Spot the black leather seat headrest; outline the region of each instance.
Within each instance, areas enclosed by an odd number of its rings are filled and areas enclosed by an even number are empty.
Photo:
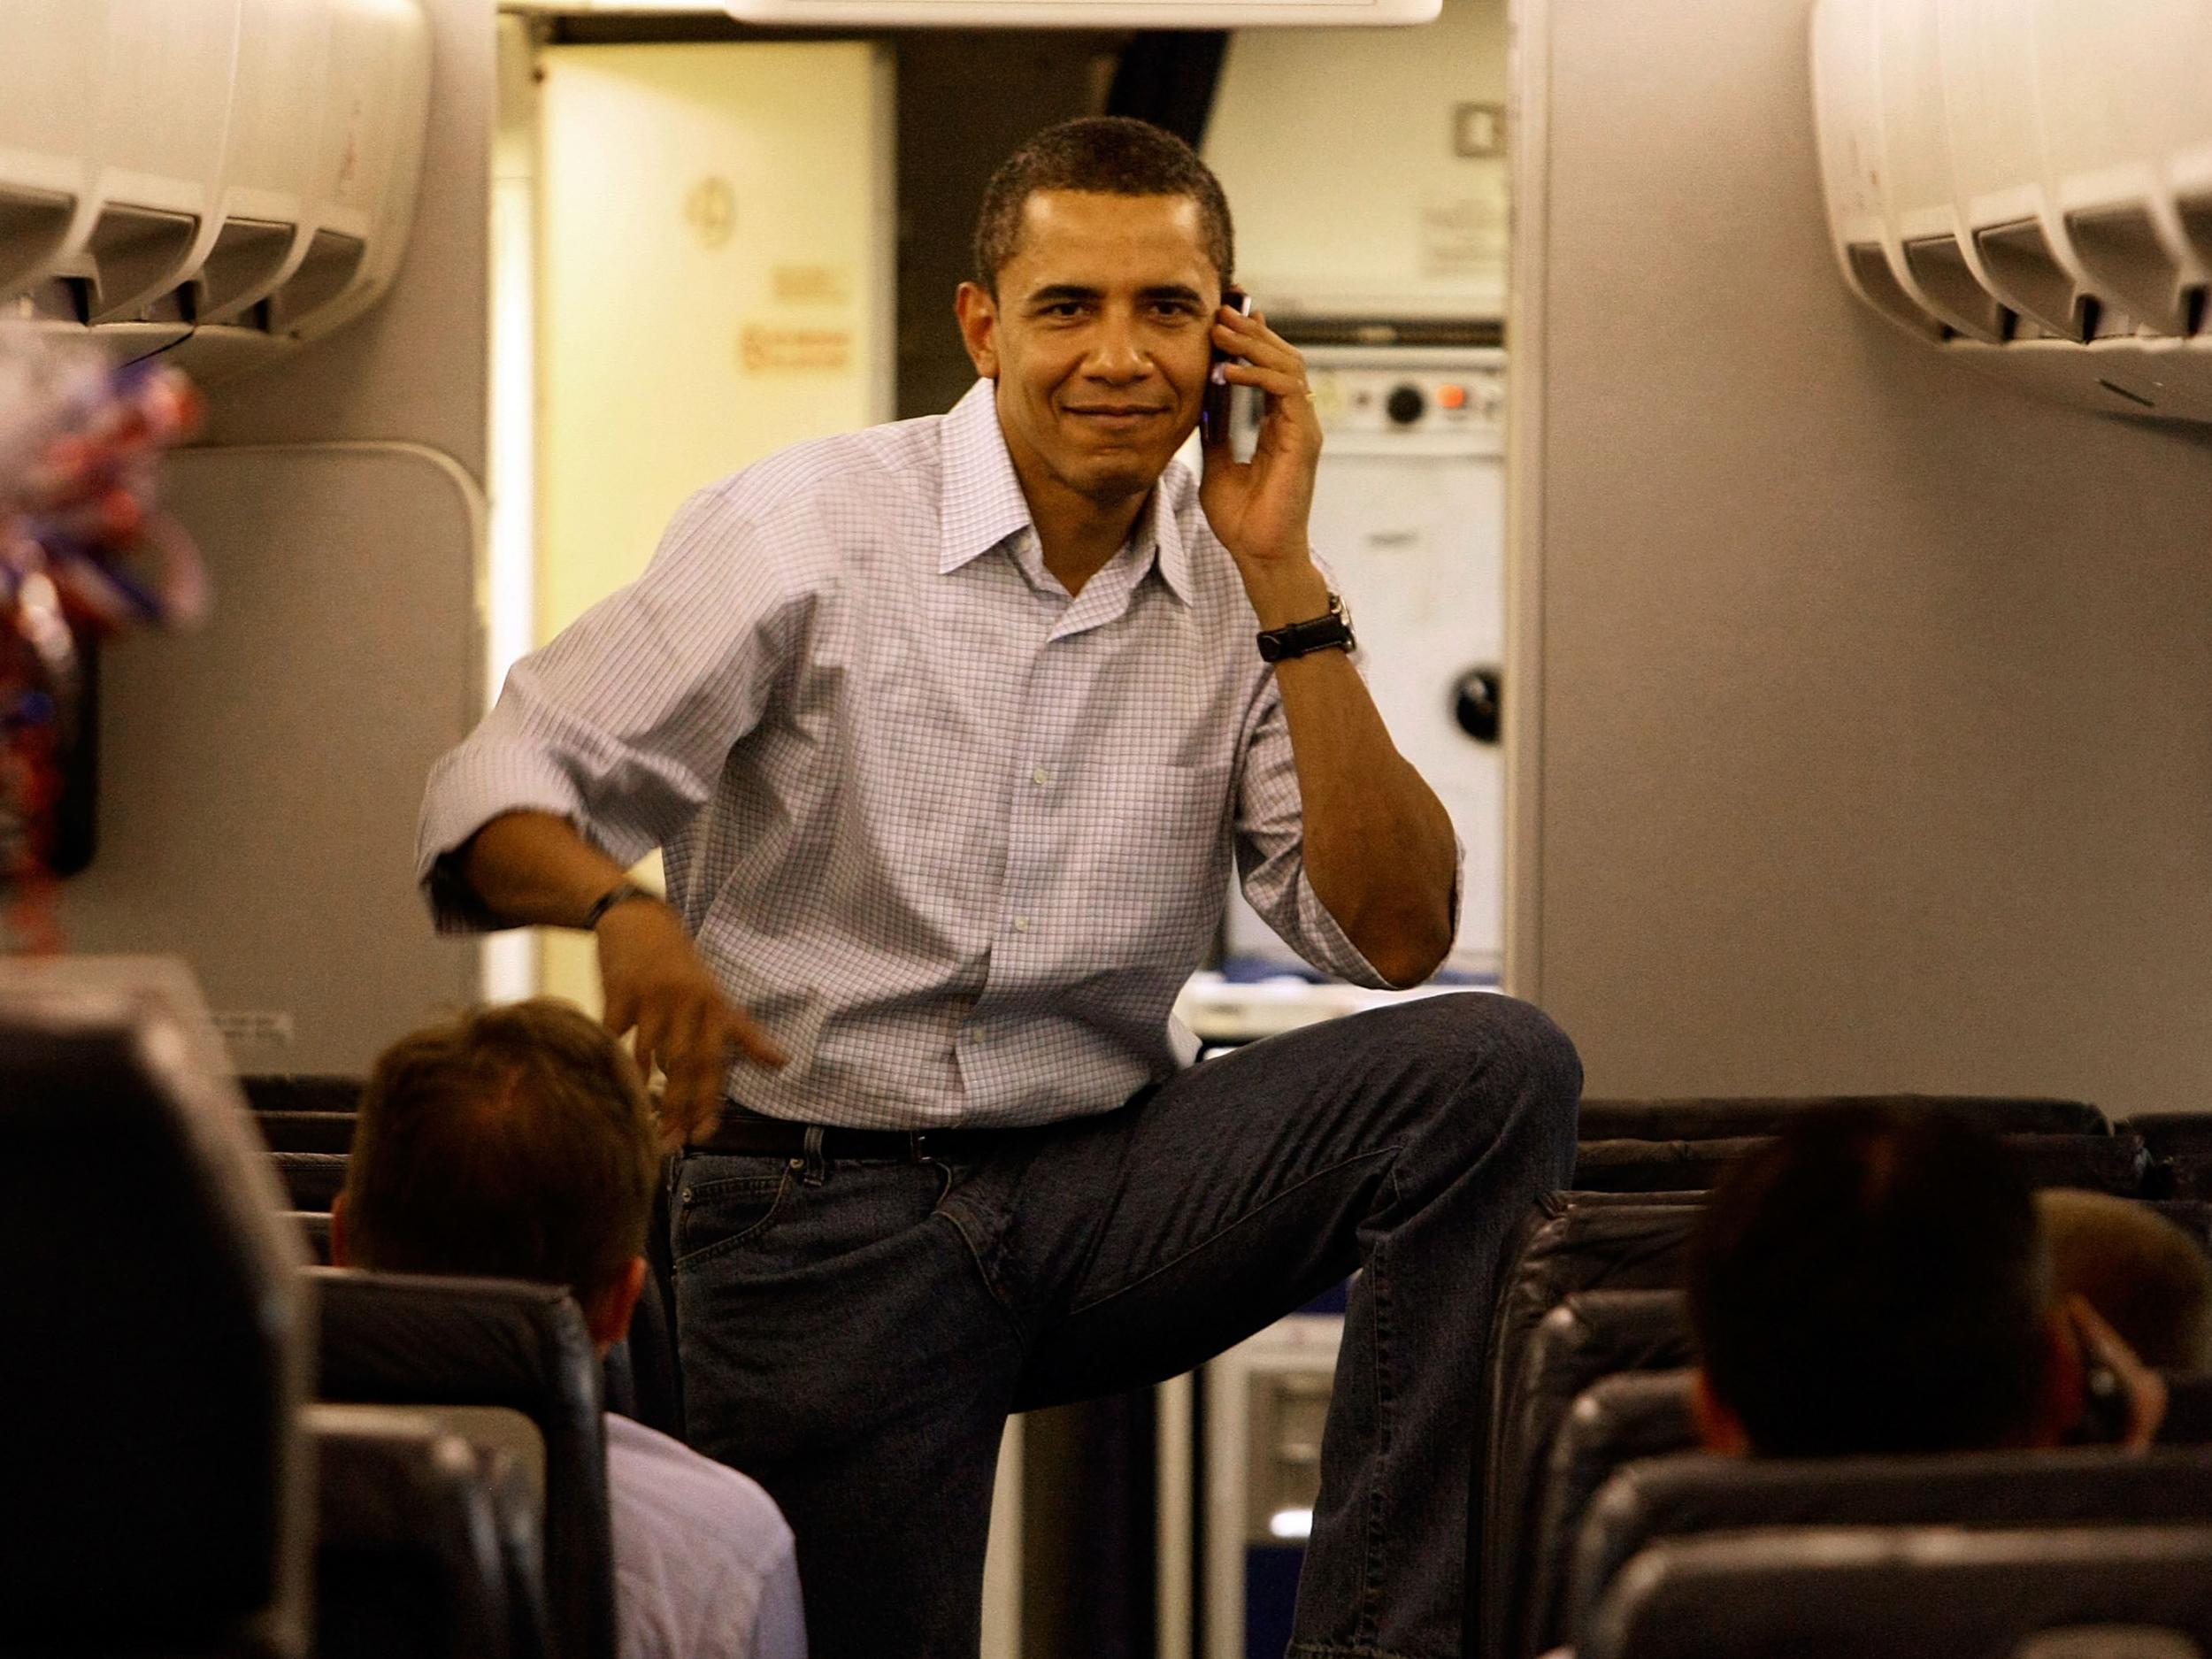
[[[1888,1457],[1789,1460],[1722,1457],[1694,1453],[1627,1464],[1617,1472],[1593,1501],[1576,1549],[1571,1598],[1578,1629],[1592,1628],[1599,1601],[1626,1563],[1657,1540],[1776,1526],[1930,1525],[1982,1526],[2188,1521],[2212,1524],[2212,1450],[2193,1448],[2156,1448],[2141,1455],[2098,1448]]]
[[[304,1252],[277,1215],[280,1194],[188,977],[173,963],[69,960],[0,963],[0,1413],[9,1425],[0,1488],[9,1540],[0,1574],[0,1648],[172,1652],[195,1648],[297,1652],[305,1642],[309,1482],[296,1422],[310,1361],[309,1301],[296,1276]]]
[[[403,1405],[488,1405],[511,1408],[538,1425],[546,1454],[546,1568],[554,1659],[615,1659],[613,1578],[600,1363],[576,1304],[565,1289],[507,1281],[379,1274],[316,1268],[309,1271],[321,1294],[320,1393],[326,1400]]]
[[[1957,1111],[1999,1133],[2055,1134],[2102,1134],[2110,1125],[2094,1105],[2077,1101],[2026,1097],[1903,1095],[1693,1097],[1655,1100],[1586,1098],[1580,1107],[1580,1134],[1586,1140],[1677,1141],[1771,1134],[1787,1117],[1812,1108],[1844,1104],[1874,1104],[1903,1108],[1934,1107]]]
[[[1537,1525],[1530,1546],[1520,1649],[1524,1655],[1543,1655],[1569,1640],[1567,1593],[1576,1541],[1593,1498],[1617,1470],[1631,1462],[1689,1451],[1699,1444],[1694,1404],[1694,1370],[1619,1372],[1601,1379],[1577,1396],[1555,1435],[1539,1503]]]
[[[1577,1648],[1578,1659],[1898,1659],[1909,1655],[2010,1655],[2031,1637],[2047,1640],[2068,1627],[2121,1626],[2178,1632],[2200,1646],[2211,1641],[2212,1527],[2116,1526],[1964,1532],[1953,1528],[1793,1528],[1668,1540],[1641,1553],[1617,1578]]]
[[[352,1076],[314,1074],[264,1074],[240,1077],[238,1081],[250,1107],[257,1112],[356,1113],[365,1080]]]
[[[428,1419],[388,1409],[325,1406],[308,1407],[306,1421],[318,1463],[316,1659],[381,1659],[402,1653],[418,1659],[506,1659],[512,1624],[503,1523],[477,1455],[465,1440]]]
[[[1579,1144],[1573,1181],[1578,1189],[1624,1192],[1709,1190],[1734,1160],[1767,1143],[1770,1137],[1756,1135],[1667,1141],[1585,1138]],[[2143,1193],[2151,1167],[2150,1155],[2139,1137],[2101,1132],[2092,1134],[2006,1133],[2003,1138],[2032,1187],[2079,1187],[2130,1197]]]
[[[1485,1528],[1487,1558],[1483,1602],[1492,1655],[1509,1653],[1529,1618],[1544,1486],[1556,1437],[1576,1400],[1594,1384],[1623,1372],[1663,1371],[1682,1367],[1693,1357],[1686,1298],[1674,1290],[1598,1290],[1572,1294],[1540,1322],[1500,1399],[1495,1455],[1489,1471]]]

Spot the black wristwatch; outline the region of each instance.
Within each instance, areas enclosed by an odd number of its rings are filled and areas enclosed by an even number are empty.
[[[1298,657],[1322,649],[1341,649],[1348,653],[1355,649],[1355,639],[1348,611],[1340,595],[1331,591],[1327,614],[1257,634],[1258,651],[1264,661],[1274,663]]]
[[[641,899],[664,904],[662,895],[636,882],[626,880],[618,883],[599,897],[587,912],[583,925],[587,931],[594,930],[607,913],[618,905],[629,901]]]

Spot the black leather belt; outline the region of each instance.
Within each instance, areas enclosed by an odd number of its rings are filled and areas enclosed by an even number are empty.
[[[728,1108],[713,1134],[688,1145],[686,1150],[706,1153],[802,1157],[807,1154],[810,1130],[819,1130],[818,1155],[827,1159],[919,1162],[934,1157],[973,1156],[984,1151],[1005,1132],[989,1129],[954,1129],[912,1131],[872,1130],[808,1124],[765,1117]]]

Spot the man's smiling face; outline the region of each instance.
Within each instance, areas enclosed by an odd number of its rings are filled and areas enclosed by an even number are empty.
[[[996,380],[996,411],[1018,472],[1033,500],[1056,485],[1104,507],[1147,492],[1195,426],[1210,364],[1210,329],[1220,301],[1221,278],[1204,248],[1199,205],[1184,196],[1125,196],[1051,189],[1027,197],[1017,252],[996,273],[996,296],[972,284],[963,286],[959,308],[964,334],[979,373]]]

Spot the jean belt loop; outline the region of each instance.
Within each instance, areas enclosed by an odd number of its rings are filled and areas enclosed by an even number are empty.
[[[805,1185],[820,1186],[826,1178],[826,1164],[823,1149],[826,1130],[821,1125],[809,1125],[805,1131],[803,1154],[804,1168],[803,1179]]]

